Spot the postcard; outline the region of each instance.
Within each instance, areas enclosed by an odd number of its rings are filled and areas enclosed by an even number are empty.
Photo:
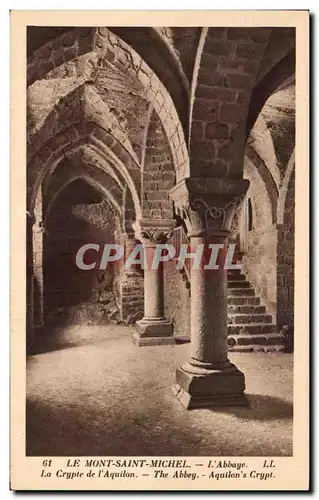
[[[309,490],[309,11],[92,11],[11,11],[11,490],[193,491]]]

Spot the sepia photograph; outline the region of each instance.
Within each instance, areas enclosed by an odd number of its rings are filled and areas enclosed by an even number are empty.
[[[238,24],[224,12],[224,23],[214,23],[213,11],[205,24],[107,24],[108,15],[101,16],[101,24],[72,22],[72,10],[62,24],[52,23],[48,12],[45,24],[26,22],[24,43],[25,127],[25,164],[18,165],[25,178],[25,191],[19,195],[24,219],[24,285],[24,332],[24,392],[25,429],[23,443],[25,459],[39,459],[38,478],[80,480],[83,476],[127,481],[131,488],[138,473],[155,484],[157,480],[187,481],[194,489],[209,478],[212,490],[220,480],[248,480],[265,488],[278,478],[275,459],[294,458],[296,334],[306,350],[308,332],[296,326],[296,298],[303,290],[296,287],[296,248],[295,177],[305,166],[302,154],[300,164],[295,150],[298,84],[296,23],[280,21],[257,23],[242,15]],[[260,457],[259,467],[249,467],[246,457]],[[299,12],[303,26],[307,26],[308,11]],[[304,417],[307,413],[307,389],[304,385]],[[64,466],[53,469],[56,456]]]

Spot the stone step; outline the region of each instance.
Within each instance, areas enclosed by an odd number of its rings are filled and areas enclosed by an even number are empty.
[[[242,325],[242,324],[261,323],[269,324],[272,323],[272,315],[270,314],[229,314],[229,311],[228,313],[228,320],[229,324]]]
[[[240,346],[245,346],[260,345],[264,346],[273,345],[277,345],[276,346],[280,345],[284,346],[285,342],[285,338],[284,335],[277,333],[268,333],[270,334],[259,335],[261,334],[251,335],[236,335],[228,337],[228,347],[234,347],[235,345]]]
[[[281,344],[275,345],[261,345],[256,344],[252,345],[234,345],[233,347],[229,347],[228,350],[229,352],[246,353],[273,353],[286,352],[286,348],[285,346]]]
[[[244,281],[229,281],[228,279],[228,289],[237,288],[251,288],[251,286],[250,282],[246,280]]]
[[[266,307],[262,305],[233,305],[229,304],[228,307],[228,314],[262,314],[266,313]]]
[[[239,286],[245,287],[249,287],[251,286],[250,282],[246,280],[246,276],[243,274],[237,274],[239,275],[233,274],[229,274],[228,273],[227,278],[228,287],[241,287]],[[183,269],[179,271],[182,276],[183,281],[189,281],[189,278],[187,272]]]
[[[286,350],[286,345],[285,336],[281,334],[277,333],[265,333],[263,334],[251,334],[229,335],[227,340],[228,342],[228,350],[231,352],[281,352]],[[191,337],[187,336],[183,338],[183,342],[190,342],[190,338]]]
[[[257,307],[260,303],[260,297],[256,297],[252,296],[248,297],[242,296],[236,296],[232,295],[231,297],[228,293],[228,297],[227,301],[228,305],[234,305],[232,306],[241,305],[248,305],[252,306],[253,305],[257,305]]]
[[[242,296],[247,297],[251,297],[255,296],[255,292],[253,288],[228,288],[228,298],[236,297],[240,297]]]
[[[240,273],[238,274],[236,274],[232,272],[233,273],[227,273],[227,280],[230,281],[244,281],[246,280],[246,276],[245,275]]]
[[[251,323],[247,324],[235,324],[228,325],[228,336],[233,335],[246,335],[244,334],[253,335],[268,334],[273,333],[277,333],[277,326],[273,324],[263,323]]]

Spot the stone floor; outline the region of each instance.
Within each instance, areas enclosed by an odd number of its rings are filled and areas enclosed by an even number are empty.
[[[78,326],[61,329],[46,335],[39,349],[39,353],[28,357],[27,366],[27,454],[51,456],[111,455],[186,456],[218,455],[231,456],[249,455],[276,456],[292,454],[292,421],[293,359],[291,354],[233,353],[229,357],[246,375],[247,394],[251,407],[213,410],[184,410],[171,392],[176,365],[187,358],[189,344],[182,343],[174,346],[147,347],[137,348],[130,339],[134,328],[111,325],[92,327]]]

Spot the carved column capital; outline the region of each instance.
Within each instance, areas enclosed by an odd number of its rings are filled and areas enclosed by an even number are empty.
[[[176,221],[172,219],[165,219],[161,220],[153,219],[149,219],[143,218],[133,223],[133,227],[135,231],[135,237],[139,240],[145,245],[165,244],[172,234],[174,228],[176,224]]]
[[[173,200],[177,214],[182,217],[185,221],[189,236],[200,236],[218,234],[229,234],[233,218],[238,208],[242,202],[249,186],[249,181],[244,179],[214,178],[188,178],[178,183],[170,192],[171,198]]]

